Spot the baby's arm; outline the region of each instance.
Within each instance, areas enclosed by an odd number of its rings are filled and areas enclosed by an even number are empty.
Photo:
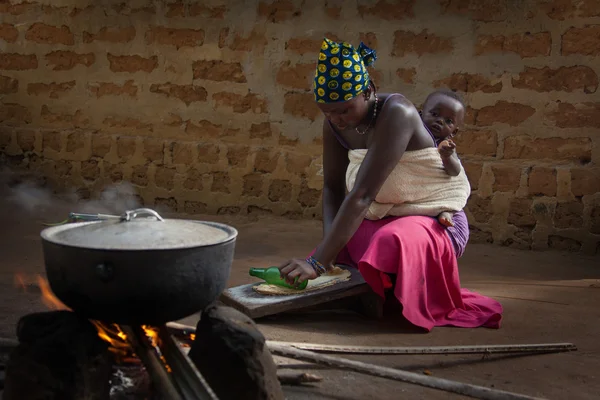
[[[454,142],[450,139],[446,139],[441,142],[438,147],[446,173],[451,176],[456,176],[460,174],[462,167],[459,159],[456,152],[456,146]]]

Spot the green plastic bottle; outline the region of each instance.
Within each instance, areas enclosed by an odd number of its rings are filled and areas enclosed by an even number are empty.
[[[302,290],[306,288],[309,280],[307,280],[294,286],[288,284],[285,279],[281,278],[280,271],[277,267],[271,267],[269,268],[250,268],[249,273],[252,276],[262,279],[268,283],[271,284],[284,287],[293,289]]]

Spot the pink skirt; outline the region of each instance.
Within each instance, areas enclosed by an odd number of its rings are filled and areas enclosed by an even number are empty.
[[[461,288],[460,284],[457,261],[451,241],[442,226],[434,218],[418,216],[394,217],[376,221],[364,220],[357,231],[337,258],[336,263],[357,267],[366,281],[376,293],[385,299],[385,290],[393,288],[395,296],[402,305],[403,315],[410,323],[429,331],[435,326],[451,326],[469,328],[479,327],[500,328],[502,307],[500,303],[488,297]]]

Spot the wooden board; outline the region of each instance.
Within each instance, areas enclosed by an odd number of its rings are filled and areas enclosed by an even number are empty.
[[[325,303],[344,298],[361,295],[372,291],[357,269],[344,266],[344,268],[352,272],[350,280],[343,282],[318,290],[307,292],[300,292],[296,295],[267,296],[255,292],[252,287],[261,283],[261,282],[233,287],[225,290],[221,295],[219,300],[223,303],[240,311],[252,318],[257,318],[300,309]]]

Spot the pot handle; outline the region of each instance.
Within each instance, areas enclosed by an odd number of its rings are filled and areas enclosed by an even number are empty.
[[[136,218],[141,215],[149,215],[153,216],[159,221],[164,221],[164,219],[155,211],[151,209],[147,208],[141,208],[133,210],[127,211],[122,215],[121,220],[124,221],[130,221]]]

